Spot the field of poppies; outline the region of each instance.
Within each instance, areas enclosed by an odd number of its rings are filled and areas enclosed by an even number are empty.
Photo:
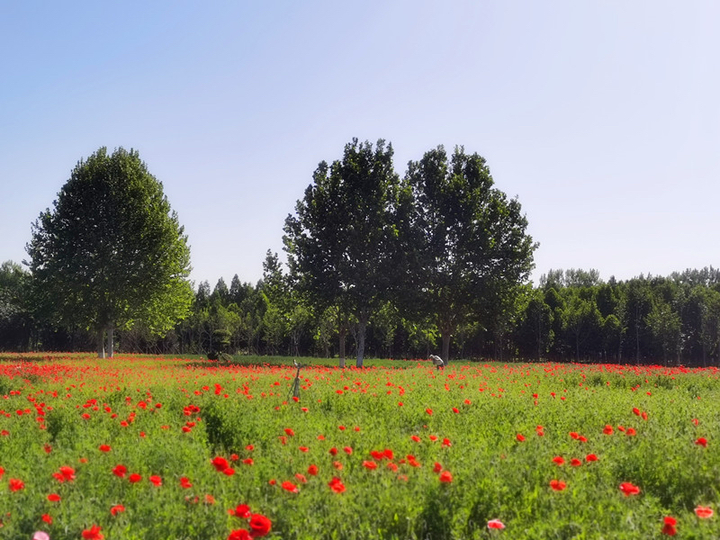
[[[429,362],[385,361],[361,370],[336,368],[307,358],[296,389],[294,367],[256,357],[254,364],[221,364],[207,360],[132,356],[101,360],[85,355],[0,355],[0,539],[238,539],[257,538],[311,539],[634,538],[720,538],[720,525],[714,513],[720,499],[720,370],[602,365],[458,363],[437,371]]]

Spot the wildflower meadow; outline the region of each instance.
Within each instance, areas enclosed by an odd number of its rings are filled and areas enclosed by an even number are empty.
[[[617,365],[454,363],[439,371],[428,361],[370,361],[365,369],[341,369],[315,359],[304,359],[297,387],[292,363],[259,358],[223,363],[193,358],[118,357],[105,361],[78,354],[8,354],[0,356],[0,538],[23,539],[291,539],[552,539],[720,538],[717,512],[720,490],[720,370]]]

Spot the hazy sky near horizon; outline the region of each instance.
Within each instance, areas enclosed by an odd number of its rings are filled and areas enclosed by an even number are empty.
[[[720,264],[720,218],[720,2],[708,1],[437,1],[422,0],[201,2],[100,2],[83,0],[69,3],[42,1],[0,3],[0,261],[25,259],[33,220],[52,203],[76,163],[102,146],[134,148],[160,181],[190,240],[194,281],[258,281],[267,249],[282,253],[282,226],[309,184],[319,161],[341,159],[344,145],[354,137],[373,142],[381,138],[393,143],[396,170],[403,176],[408,161],[441,144],[450,150],[457,144],[486,158],[497,187],[521,202],[536,249],[534,279],[554,268],[598,269],[602,278],[628,279],[640,274],[666,275],[674,271]]]

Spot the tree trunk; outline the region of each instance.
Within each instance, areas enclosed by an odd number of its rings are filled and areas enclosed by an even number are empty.
[[[450,348],[451,332],[448,330],[442,330],[441,334],[442,336],[442,350],[441,357],[446,364],[449,362],[450,358],[449,352]]]
[[[104,337],[104,329],[100,329],[98,332],[97,338],[98,348],[97,350],[98,354],[98,358],[105,358]]]
[[[113,358],[114,354],[114,328],[111,324],[107,329],[107,358]]]
[[[345,368],[346,352],[346,346],[347,328],[343,327],[339,329],[339,368]]]
[[[362,313],[359,317],[358,325],[357,338],[357,351],[356,368],[362,368],[363,366],[366,331],[368,318],[366,314]]]

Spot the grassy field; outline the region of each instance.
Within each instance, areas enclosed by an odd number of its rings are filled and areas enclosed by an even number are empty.
[[[87,355],[0,355],[0,538],[31,539],[39,530],[56,539],[239,539],[243,538],[326,539],[620,538],[657,538],[676,533],[679,538],[720,538],[720,526],[714,514],[720,497],[720,383],[718,370],[600,365],[457,363],[439,372],[427,361],[370,361],[364,370],[335,368],[334,361],[303,359],[298,399],[293,397],[294,368],[288,358],[244,358],[228,365],[196,358],[125,356],[103,361]]]

